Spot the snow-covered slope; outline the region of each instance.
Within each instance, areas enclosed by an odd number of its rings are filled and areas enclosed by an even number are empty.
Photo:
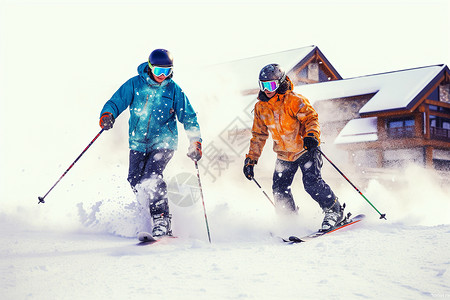
[[[395,188],[380,180],[372,180],[363,191],[387,216],[388,220],[379,220],[377,214],[346,182],[341,185],[333,181],[340,199],[345,199],[349,212],[367,214],[366,220],[349,229],[302,244],[286,245],[271,237],[270,233],[285,236],[295,234],[302,235],[313,231],[319,226],[322,215],[316,204],[296,185],[293,191],[300,208],[299,216],[290,217],[276,216],[271,205],[256,186],[244,179],[226,190],[222,184],[235,182],[229,177],[212,184],[204,179],[205,197],[212,242],[208,242],[201,201],[182,207],[171,203],[174,231],[178,238],[146,246],[138,246],[133,234],[139,221],[136,217],[133,196],[128,186],[119,184],[120,180],[104,183],[116,187],[112,195],[101,192],[95,197],[82,199],[70,197],[76,190],[63,191],[67,198],[58,197],[62,188],[57,189],[44,205],[31,200],[24,204],[4,202],[0,216],[0,299],[245,299],[411,299],[444,298],[450,296],[450,234],[448,186],[440,186],[438,178],[418,167],[411,167],[398,178],[390,178]],[[261,178],[263,188],[269,187],[270,179]],[[83,185],[83,193],[89,194],[92,188]],[[101,186],[101,181],[94,181],[94,186]]]
[[[90,232],[62,231],[38,231],[1,224],[0,245],[0,294],[2,299],[334,299],[411,299],[444,298],[450,296],[450,254],[450,226],[407,226],[399,224],[379,224],[367,222],[353,229],[326,236],[304,244],[288,245],[282,244],[268,236],[236,241],[215,240],[212,245],[203,239],[180,238],[147,246],[137,246],[134,239]]]

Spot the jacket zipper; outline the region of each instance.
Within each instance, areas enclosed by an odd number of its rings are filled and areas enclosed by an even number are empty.
[[[151,118],[151,112],[149,112],[149,114],[147,126],[146,136],[145,138],[147,141],[148,143],[149,137],[149,130]],[[144,109],[144,111],[146,110],[149,99],[149,95],[147,95],[146,100],[146,102],[143,109]]]

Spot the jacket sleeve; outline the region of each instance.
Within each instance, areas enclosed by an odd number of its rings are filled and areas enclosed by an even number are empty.
[[[312,133],[320,142],[320,127],[318,119],[318,115],[312,106],[306,98],[302,96],[300,96],[297,101],[293,101],[292,104],[293,104],[292,111],[297,118],[303,126],[305,131],[305,135]]]
[[[256,105],[254,111],[255,112],[252,130],[252,137],[250,141],[249,154],[246,156],[251,158],[250,159],[257,161],[261,155],[263,149],[267,139],[269,135],[268,129],[262,120]]]
[[[197,115],[185,94],[179,86],[175,84],[174,95],[174,106],[175,112],[180,123],[184,124],[183,125],[189,140],[191,143],[197,141],[202,142],[201,136],[200,127],[197,120]]]
[[[103,113],[108,112],[113,114],[114,118],[116,118],[130,105],[133,100],[134,96],[134,89],[133,78],[123,84],[113,95],[110,100],[106,102],[100,114],[100,117]]]

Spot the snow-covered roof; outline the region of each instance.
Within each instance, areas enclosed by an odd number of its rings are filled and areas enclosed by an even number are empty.
[[[350,120],[341,131],[335,140],[334,144],[343,144],[360,142],[364,142],[375,141],[378,139],[377,130],[377,117],[369,117],[365,118],[354,119]]]
[[[208,67],[215,71],[208,74],[219,74],[220,80],[227,82],[233,82],[236,88],[241,91],[243,90],[258,89],[258,79],[260,70],[267,64],[275,63],[279,64],[288,73],[300,62],[318,47],[314,46],[309,46],[265,55],[252,57],[220,64]]]
[[[441,72],[449,68],[445,65],[431,66],[365,76],[354,78],[297,86],[294,90],[308,98],[312,104],[317,101],[332,99],[370,94],[375,92],[375,95],[363,106],[359,112],[361,115],[373,113],[377,112],[411,108],[420,99],[427,88],[434,84],[436,79]]]

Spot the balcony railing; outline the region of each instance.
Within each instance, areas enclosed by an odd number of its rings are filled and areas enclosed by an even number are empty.
[[[387,128],[387,135],[391,138],[407,138],[414,137],[415,135],[415,126],[407,126],[403,127],[399,127],[391,128]]]
[[[415,136],[415,127],[413,126],[409,126],[405,127],[388,128],[387,133],[390,138],[410,138]],[[430,127],[430,137],[433,139],[446,140],[450,140],[450,130],[448,129],[434,127]]]
[[[430,132],[431,138],[435,139],[444,140],[450,140],[450,130],[448,129],[434,127],[430,127]]]

